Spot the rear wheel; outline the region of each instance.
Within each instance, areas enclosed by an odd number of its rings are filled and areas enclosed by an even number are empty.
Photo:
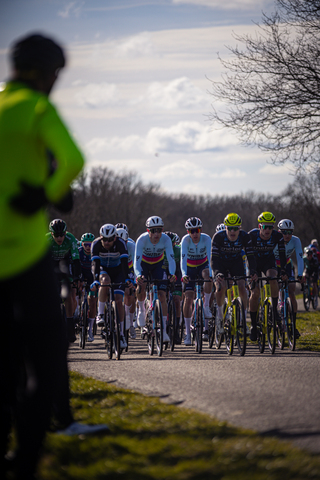
[[[288,340],[289,348],[293,351],[295,350],[296,342],[296,331],[295,318],[291,301],[288,297],[286,304],[287,302],[287,323],[286,327]]]
[[[176,312],[175,305],[173,300],[172,298],[169,302],[168,307],[168,315],[167,332],[170,339],[170,351],[174,351],[176,331],[177,326],[176,325]]]
[[[309,311],[310,307],[309,287],[308,285],[304,285],[303,290],[303,301],[304,307],[306,311]]]
[[[198,299],[195,308],[195,316],[196,321],[195,336],[195,348],[198,353],[202,353],[202,343],[203,323],[203,305],[201,299]]]
[[[260,306],[258,314],[257,323],[257,336],[259,351],[261,353],[263,353],[265,349],[265,336],[264,317],[264,306]]]
[[[105,308],[104,316],[105,326],[105,347],[107,351],[108,358],[112,360],[113,352],[113,323],[112,325],[113,319],[111,313],[111,309],[109,304],[107,304]]]
[[[85,347],[86,340],[87,334],[88,310],[88,306],[87,302],[84,302],[82,310],[80,315],[79,336],[79,342],[80,348],[84,349]]]
[[[115,353],[116,360],[120,360],[121,353],[120,342],[120,325],[118,319],[118,314],[116,304],[114,300],[112,303],[111,310],[111,314],[113,318],[113,338]]]
[[[158,356],[162,356],[163,348],[163,322],[161,305],[159,299],[156,299],[154,305],[154,333],[156,341],[156,345],[158,354]]]
[[[224,338],[224,333],[218,333],[219,329],[217,326],[217,322],[222,321],[218,319],[217,310],[216,308],[215,325],[215,345],[216,349],[220,349],[222,342]],[[225,302],[224,309],[224,313],[226,309],[226,304]]]
[[[227,350],[228,354],[231,355],[233,354],[234,339],[234,335],[231,332],[231,326],[233,314],[232,309],[232,307],[228,307],[228,312],[226,313],[224,325],[224,333],[225,343]]]
[[[267,306],[267,333],[268,343],[269,349],[272,354],[274,354],[276,346],[276,323],[272,306],[268,303]]]
[[[236,302],[236,342],[240,355],[242,356],[245,354],[246,350],[247,337],[246,324],[245,312],[244,309],[241,299],[239,298]]]
[[[149,355],[152,356],[154,352],[154,334],[152,325],[152,321],[151,314],[150,310],[147,311],[146,320],[146,333],[148,348]]]
[[[127,329],[129,322],[130,324],[129,319],[126,318],[126,314],[124,314],[124,326],[123,324],[124,331],[124,335],[126,342],[127,345],[125,349],[126,353],[128,351],[129,339],[129,328]]]

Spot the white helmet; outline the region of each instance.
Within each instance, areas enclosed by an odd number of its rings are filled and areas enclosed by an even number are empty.
[[[226,229],[226,225],[223,223],[219,224],[216,226],[216,232],[225,230]]]
[[[294,225],[292,221],[288,219],[281,219],[278,224],[278,228],[281,230],[285,230],[287,229],[292,230],[294,229]]]
[[[163,220],[158,216],[150,216],[146,221],[146,226],[147,228],[162,227],[164,226]]]
[[[116,229],[114,225],[112,224],[104,224],[100,229],[100,236],[104,237],[105,238],[109,238],[115,235],[116,235]]]
[[[129,236],[127,230],[126,230],[123,228],[117,228],[116,231],[116,235],[121,238],[125,241],[127,241]]]
[[[202,221],[197,217],[190,217],[185,223],[185,228],[188,230],[194,228],[202,228]]]
[[[123,223],[119,223],[115,224],[116,229],[125,229],[128,233],[129,231],[127,225]]]

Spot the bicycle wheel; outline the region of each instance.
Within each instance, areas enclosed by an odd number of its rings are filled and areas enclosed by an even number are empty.
[[[315,293],[312,293],[311,298],[312,308],[315,310],[317,310],[317,297],[313,294]]]
[[[274,314],[273,308],[268,302],[267,305],[267,333],[268,343],[269,349],[272,354],[274,354],[276,346],[276,322]]]
[[[163,321],[161,305],[159,299],[157,299],[154,303],[154,333],[156,341],[156,346],[158,354],[158,356],[162,356],[163,348],[163,324],[162,319]]]
[[[222,342],[224,339],[224,333],[218,333],[218,330],[216,322],[218,321],[217,316],[217,306],[216,308],[215,325],[215,345],[216,349],[220,349]],[[224,309],[224,314],[226,309],[226,304],[225,302]]]
[[[170,340],[170,349],[173,353],[175,344],[176,328],[176,311],[174,302],[172,298],[171,298],[168,305],[168,315],[167,332],[169,336]]]
[[[306,311],[309,311],[310,307],[309,286],[304,286],[303,289],[303,301],[304,307]]]
[[[214,317],[212,317],[208,322],[208,336],[209,340],[208,345],[210,349],[213,347],[213,343],[215,338],[215,328]]]
[[[195,347],[196,351],[200,354],[202,353],[202,345],[203,323],[203,307],[202,300],[198,298],[195,308],[196,327],[195,330]]]
[[[246,321],[244,308],[241,299],[239,298],[236,302],[236,342],[240,356],[244,356],[246,351],[247,336],[246,325]]]
[[[80,348],[84,349],[85,347],[86,339],[87,335],[87,331],[88,319],[87,321],[88,315],[88,305],[86,301],[85,302],[81,310],[80,320],[79,341]]]
[[[284,312],[284,308],[283,306],[280,308],[278,303],[278,312],[280,320],[276,325],[276,336],[278,345],[281,350],[285,349],[284,348],[285,342],[285,326],[284,328],[285,323]]]
[[[265,340],[264,321],[264,306],[260,305],[259,312],[257,320],[257,336],[259,351],[261,353],[263,353],[265,349]]]
[[[124,331],[124,335],[127,345],[126,349],[125,347],[125,352],[129,351],[128,350],[129,340],[129,329],[127,329],[127,325],[129,322],[126,317],[126,315],[124,312],[124,326],[123,324]]]
[[[287,322],[286,327],[288,340],[289,348],[293,351],[295,350],[296,342],[296,328],[295,321],[292,304],[290,299],[288,298],[286,302],[287,318]]]
[[[112,360],[113,352],[113,318],[111,314],[111,312],[110,303],[105,306],[104,318],[105,324],[105,347],[107,351],[108,358]]]
[[[113,328],[113,339],[115,355],[116,360],[120,360],[121,355],[120,340],[120,325],[118,319],[118,313],[115,301],[113,301],[111,305],[111,314],[113,321],[112,320]]]
[[[225,317],[224,328],[224,333],[225,343],[227,350],[228,354],[231,355],[233,354],[234,340],[234,336],[231,332],[231,325],[233,318],[233,311],[232,307],[228,307],[228,310]]]

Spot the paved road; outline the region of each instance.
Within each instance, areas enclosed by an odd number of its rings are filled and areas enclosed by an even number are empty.
[[[274,435],[293,442],[303,448],[320,453],[320,385],[319,378],[320,354],[309,352],[291,352],[287,348],[283,351],[277,350],[273,356],[267,351],[260,355],[256,346],[252,345],[248,347],[246,355],[241,358],[236,352],[232,357],[228,356],[224,346],[219,350],[209,349],[206,343],[202,355],[196,354],[193,347],[178,346],[173,353],[165,351],[162,357],[149,357],[146,342],[138,338],[131,343],[129,351],[123,355],[120,361],[108,360],[102,340],[97,335],[94,343],[87,345],[85,350],[81,350],[76,344],[72,345],[69,352],[70,369],[92,377],[149,395],[159,396],[163,401],[195,409],[238,426],[246,427],[267,435]]]

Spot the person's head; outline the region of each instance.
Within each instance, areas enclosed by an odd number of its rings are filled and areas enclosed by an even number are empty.
[[[191,217],[186,220],[185,224],[185,228],[186,228],[191,238],[194,243],[199,243],[201,235],[202,225],[202,221],[197,217]]]
[[[216,232],[222,231],[226,230],[226,227],[224,223],[220,223],[222,224],[218,224],[216,227]]]
[[[313,252],[311,248],[310,248],[306,250],[306,254],[308,259],[311,259],[313,255]]]
[[[170,238],[172,242],[172,246],[178,245],[180,242],[180,238],[176,233],[169,231],[165,231],[164,233]]]
[[[318,243],[317,239],[312,239],[311,241],[311,245],[315,247],[317,250],[318,248]]]
[[[150,216],[146,221],[146,225],[148,234],[152,244],[154,244],[158,243],[162,235],[164,224],[162,219],[158,216]]]
[[[263,240],[269,240],[272,234],[274,227],[276,219],[274,215],[270,212],[262,212],[258,217],[260,236]]]
[[[242,221],[241,217],[238,214],[234,213],[230,213],[225,217],[224,222],[225,227],[227,236],[230,241],[236,241],[239,235],[241,227]]]
[[[116,229],[125,229],[129,235],[129,231],[127,225],[124,223],[118,223],[116,224],[115,225]]]
[[[112,224],[104,224],[100,229],[100,231],[101,241],[104,248],[108,250],[113,246],[116,239],[116,227]]]
[[[91,233],[84,233],[81,237],[81,244],[83,247],[86,253],[89,253],[91,249],[91,245],[95,238],[95,236]]]
[[[292,221],[288,219],[283,219],[279,221],[278,226],[279,230],[283,235],[285,244],[286,243],[287,243],[291,240],[294,228],[294,225]]]
[[[10,60],[14,79],[20,81],[27,83],[30,87],[40,91],[48,95],[50,92],[57,78],[59,71],[64,67],[66,62],[64,52],[61,46],[51,39],[40,34],[32,34],[19,39],[12,44],[10,52]]]
[[[61,219],[55,219],[50,222],[49,227],[51,234],[57,244],[60,245],[64,242],[65,237],[67,229],[67,227],[66,222]]]
[[[121,227],[117,228],[116,229],[116,235],[120,238],[122,238],[126,243],[129,237],[128,232],[125,228],[119,228]]]

